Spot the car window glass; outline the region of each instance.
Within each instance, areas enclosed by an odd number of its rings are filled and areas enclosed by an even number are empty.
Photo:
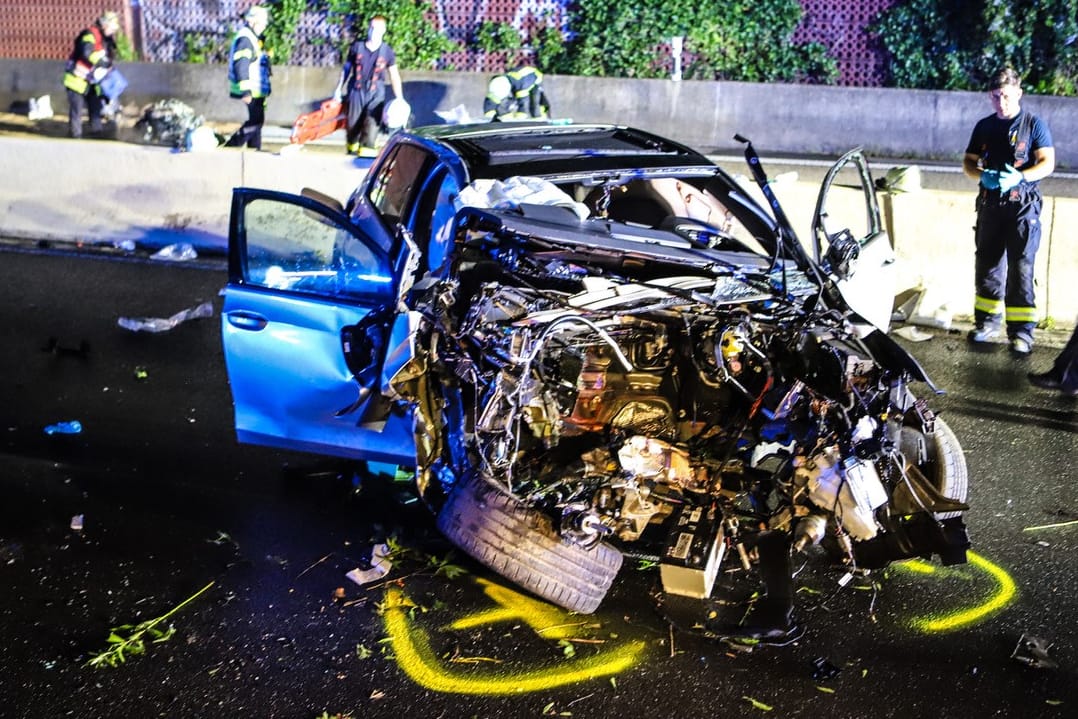
[[[734,250],[745,249],[756,252],[763,252],[753,234],[720,199],[707,188],[699,188],[686,180],[667,177],[635,180],[613,188],[597,188],[587,195],[584,201],[595,214],[601,214],[601,204],[606,203],[606,216],[614,220],[651,227],[681,227],[675,220],[688,220],[712,231],[693,239],[718,248]]]
[[[271,289],[295,291],[325,296],[368,295],[390,285],[390,278],[378,258],[362,240],[340,225],[331,217],[298,205],[267,199],[255,199],[245,208],[246,260],[245,282]]]
[[[433,272],[438,270],[445,261],[452,245],[452,222],[456,213],[455,202],[461,190],[452,174],[445,172],[435,186],[436,194],[432,191],[433,203],[430,212],[429,242],[426,248],[426,269]]]
[[[429,156],[427,152],[418,147],[402,143],[395,149],[390,157],[378,168],[376,177],[372,181],[368,199],[387,222],[396,222],[405,216],[425,163]]]

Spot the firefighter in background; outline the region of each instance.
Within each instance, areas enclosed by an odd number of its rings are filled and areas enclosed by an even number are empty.
[[[543,75],[537,68],[529,65],[522,65],[501,75],[493,77],[488,85],[487,95],[484,100],[484,116],[491,121],[503,121],[541,118],[550,118],[550,103],[544,92],[542,85]]]
[[[369,154],[374,151],[387,106],[386,84],[387,78],[393,91],[395,104],[401,107],[404,103],[402,84],[393,48],[383,41],[387,27],[387,19],[382,16],[374,16],[369,20],[366,38],[362,40],[357,39],[350,46],[334,96],[338,100],[344,99],[347,104],[346,149],[349,154]]]
[[[92,26],[80,32],[74,42],[74,47],[65,67],[63,81],[69,103],[69,136],[75,138],[82,138],[82,118],[84,110],[88,110],[91,133],[101,134],[103,109],[108,101],[101,90],[100,83],[111,70],[116,51],[114,36],[121,28],[117,12],[109,11],[103,13]]]
[[[988,95],[995,113],[981,119],[975,126],[963,157],[964,174],[979,183],[975,232],[975,328],[969,332],[968,339],[975,344],[991,343],[999,336],[1005,324],[1011,352],[1020,357],[1029,356],[1033,346],[1033,330],[1037,322],[1034,289],[1034,265],[1040,239],[1040,213],[1043,202],[1038,182],[1054,172],[1055,152],[1051,133],[1046,122],[1021,107],[1022,90],[1021,79],[1013,69],[1005,68],[996,73],[989,82]]]
[[[248,119],[225,144],[232,147],[247,147],[257,150],[261,150],[262,130],[265,119],[265,103],[271,91],[270,80],[271,70],[270,57],[263,49],[263,35],[269,23],[269,11],[264,5],[253,5],[244,15],[245,24],[234,37],[229,56],[229,74],[230,96],[244,102],[247,107]]]

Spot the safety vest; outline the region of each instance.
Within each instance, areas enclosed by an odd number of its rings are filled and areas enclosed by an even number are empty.
[[[99,26],[95,25],[81,32],[75,41],[75,46],[65,66],[65,72],[63,80],[64,87],[80,94],[86,94],[92,81],[92,72],[99,64],[107,64],[110,59],[105,43],[104,36]],[[88,57],[83,57],[83,47],[87,44],[92,44],[93,48]]]
[[[534,67],[525,65],[509,71],[505,73],[510,80],[513,91],[513,96],[518,99],[522,99],[529,95],[533,86],[542,82],[543,78],[543,73]]]
[[[271,92],[270,83],[269,59],[262,49],[262,42],[246,24],[237,34],[233,41],[230,52],[229,73],[230,95],[239,98],[249,93],[253,98],[267,97]],[[244,59],[247,63],[242,67]]]

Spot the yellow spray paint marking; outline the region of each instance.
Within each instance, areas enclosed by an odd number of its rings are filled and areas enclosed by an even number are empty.
[[[575,621],[562,610],[543,601],[531,598],[498,584],[478,577],[475,581],[484,589],[484,593],[500,606],[489,610],[475,613],[452,623],[448,628],[454,630],[464,630],[484,625],[507,621],[524,621],[538,634],[546,639],[565,639],[577,636],[583,623],[579,621]]]
[[[1000,610],[1013,601],[1017,593],[1015,582],[1005,570],[970,550],[967,554],[969,565],[992,578],[997,586],[995,592],[983,602],[977,606],[932,618],[920,618],[913,621],[915,627],[926,632],[941,632],[952,631],[975,623]],[[901,569],[922,574],[932,574],[936,572],[936,567],[920,560],[912,560],[895,566]]]
[[[619,673],[633,666],[644,652],[645,642],[632,641],[587,658],[566,660],[560,666],[539,668],[529,671],[477,671],[474,666],[465,671],[456,671],[444,665],[431,646],[427,633],[409,620],[409,607],[414,605],[400,589],[390,588],[386,590],[383,619],[398,664],[413,681],[430,690],[449,693],[489,695],[517,694],[544,690]],[[564,626],[572,623],[572,618],[564,612],[490,583],[484,583],[485,591],[502,607],[470,616],[452,624],[453,628],[473,627],[479,624],[477,617],[486,617],[488,622],[520,618],[536,629],[536,622],[545,626]],[[556,624],[544,624],[551,619],[556,619]],[[542,605],[541,609],[528,604]],[[511,599],[512,605],[504,604]]]

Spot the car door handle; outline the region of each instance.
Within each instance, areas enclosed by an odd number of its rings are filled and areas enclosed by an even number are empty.
[[[244,311],[229,312],[226,316],[230,324],[239,329],[255,331],[261,330],[268,324],[268,320],[264,317],[255,313]]]

